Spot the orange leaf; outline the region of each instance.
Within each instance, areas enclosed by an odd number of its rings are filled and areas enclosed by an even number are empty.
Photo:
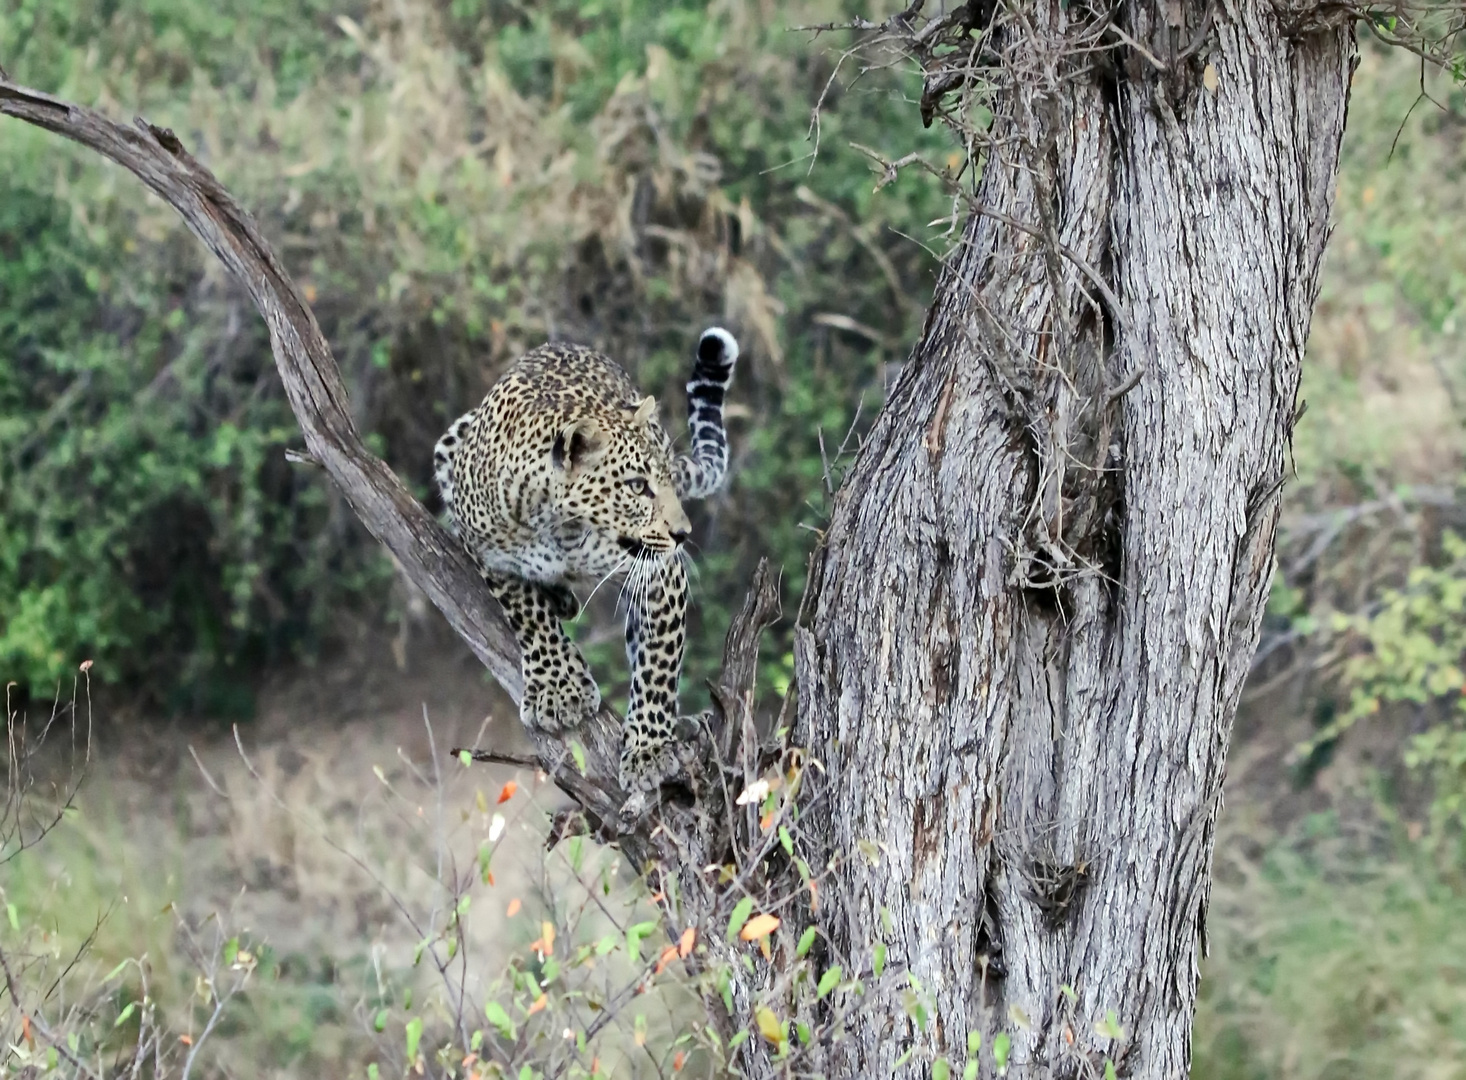
[[[179,1036],[178,1041],[184,1045],[189,1046],[193,1046],[193,1041],[191,1037],[185,1034]]]
[[[506,917],[511,918],[518,914],[521,909],[521,901],[518,897],[511,899],[506,910]]]
[[[685,959],[690,954],[694,947],[697,935],[696,929],[692,927],[688,927],[682,933],[679,939],[678,948],[678,952],[679,956]]]
[[[674,945],[669,945],[662,951],[654,968],[654,973],[659,975],[672,960],[677,958],[678,954],[678,948]]]
[[[673,1065],[674,1072],[679,1072],[683,1069],[685,1062],[685,1053],[680,1051],[674,1056]]]
[[[546,921],[541,923],[543,947],[541,951],[547,954],[553,952],[556,934],[555,925],[550,922]]]
[[[487,871],[485,874],[485,881],[491,887],[495,885],[495,879],[492,871]]]
[[[770,811],[762,816],[759,823],[761,831],[767,832],[771,828],[774,818],[774,812]]]
[[[738,934],[743,941],[751,941],[767,937],[771,933],[780,925],[780,918],[769,914],[760,914],[748,920]]]
[[[548,1003],[547,994],[543,993],[531,1004],[527,1011],[527,1015],[532,1015],[545,1009]]]
[[[22,1014],[21,1022],[22,1038],[33,1050],[35,1043],[34,1037],[31,1032],[31,1022],[28,1014]]]
[[[808,883],[808,887],[811,895],[811,910],[818,913],[819,907],[819,900],[818,887],[815,880],[811,879]]]
[[[510,799],[514,795],[517,790],[518,785],[513,779],[504,784],[496,800],[496,804],[502,804]]]
[[[651,901],[655,903],[661,903],[665,898],[665,894],[659,891],[654,893],[650,897]]]

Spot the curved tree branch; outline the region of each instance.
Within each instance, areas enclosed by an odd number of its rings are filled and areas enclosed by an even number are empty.
[[[93,110],[13,83],[0,70],[0,112],[77,141],[127,169],[180,214],[188,226],[245,287],[269,328],[272,351],[293,413],[301,427],[310,457],[326,471],[365,528],[395,556],[409,579],[426,593],[457,633],[517,703],[523,691],[518,650],[508,626],[462,547],[434,520],[386,465],[366,449],[356,428],[338,366],[311,311],[252,216],[184,147],[174,132],[139,119],[129,128]],[[539,757],[560,786],[598,819],[612,817],[625,801],[616,783],[621,721],[604,710],[576,734],[585,747],[586,773],[563,767],[568,756],[560,742],[537,736]]]

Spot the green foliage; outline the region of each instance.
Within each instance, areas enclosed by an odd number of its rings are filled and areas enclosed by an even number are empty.
[[[1334,737],[1358,721],[1379,713],[1387,705],[1408,703],[1418,707],[1417,714],[1429,717],[1426,731],[1411,738],[1406,755],[1408,765],[1428,771],[1434,781],[1433,818],[1437,827],[1466,825],[1466,542],[1449,532],[1441,538],[1445,560],[1441,566],[1420,566],[1411,570],[1404,588],[1386,590],[1373,608],[1361,614],[1337,616],[1336,626],[1356,647],[1341,669],[1344,683],[1352,691],[1349,707],[1315,741]]]
[[[160,0],[124,5],[0,0],[0,53],[13,77],[171,125],[260,218],[305,290],[344,368],[360,421],[390,462],[428,497],[430,445],[447,420],[476,401],[503,364],[551,334],[606,347],[665,400],[664,415],[681,424],[681,385],[698,329],[717,320],[736,330],[747,351],[732,401],[734,476],[730,490],[697,512],[700,578],[686,686],[695,691],[716,666],[726,618],[758,557],[769,554],[799,590],[810,533],[825,514],[821,432],[832,457],[857,417],[873,417],[891,365],[915,332],[936,265],[922,238],[935,243],[951,201],[937,178],[913,168],[879,192],[854,139],[897,157],[916,148],[938,169],[959,163],[944,135],[916,124],[911,73],[872,71],[853,86],[836,79],[823,104],[816,157],[809,115],[830,81],[835,44],[786,29],[841,14],[834,0],[789,6],[638,0],[521,5],[416,0],[385,13],[365,4]],[[392,618],[382,561],[320,478],[286,468],[281,450],[296,438],[256,316],[177,222],[129,179],[53,138],[11,122],[0,128],[5,161],[0,274],[0,455],[10,547],[0,566],[0,603],[11,615],[0,644],[5,675],[44,684],[88,656],[105,676],[198,695],[338,632],[343,609]],[[614,647],[592,652],[603,677],[624,667]]]
[[[0,671],[45,688],[86,658],[109,676],[162,676],[176,690],[198,689],[213,666],[247,656],[268,660],[314,627],[309,590],[326,582],[327,551],[309,537],[322,520],[323,493],[288,474],[279,451],[293,436],[288,410],[261,382],[258,359],[262,333],[245,334],[252,351],[227,340],[210,342],[188,327],[188,311],[160,267],[130,267],[124,241],[112,242],[103,224],[84,232],[59,200],[17,182],[40,155],[14,158],[18,168],[0,175],[0,458],[6,527],[0,537]],[[231,685],[215,675],[208,707],[232,712],[218,693]],[[266,598],[295,603],[271,617]]]

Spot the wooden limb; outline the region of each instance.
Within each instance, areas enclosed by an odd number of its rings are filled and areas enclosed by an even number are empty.
[[[307,451],[291,459],[322,466],[367,530],[393,554],[409,579],[423,590],[505,690],[518,702],[523,689],[517,646],[505,620],[462,548],[427,512],[386,465],[366,449],[355,426],[339,368],[312,313],[255,220],[205,168],[190,155],[173,132],[139,119],[130,128],[95,111],[14,83],[0,73],[0,112],[76,141],[127,169],[180,214],[190,229],[242,283],[268,326],[272,351],[292,410],[303,432]],[[621,721],[605,709],[575,734],[586,750],[587,771],[558,767],[567,756],[560,741],[536,736],[540,760],[559,785],[596,816],[613,815],[624,801],[616,783]]]
[[[750,709],[757,672],[759,643],[763,631],[779,619],[781,612],[778,576],[770,569],[767,559],[760,559],[752,584],[741,608],[731,620],[725,641],[722,673],[716,685],[710,687],[715,709],[719,715],[715,727],[715,752],[719,761],[733,761],[733,745],[742,728],[742,718]]]

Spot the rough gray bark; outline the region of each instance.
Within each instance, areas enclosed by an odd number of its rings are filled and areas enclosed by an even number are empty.
[[[819,918],[841,953],[868,959],[880,939],[923,987],[931,1017],[923,1032],[908,1014],[899,981],[848,1020],[849,1039],[832,1049],[827,1075],[884,1076],[914,1046],[902,1076],[926,1076],[940,1055],[961,1071],[969,1031],[1011,1038],[1010,1070],[1024,1076],[1100,1076],[1108,1058],[1123,1076],[1169,1078],[1187,1075],[1214,834],[1231,726],[1265,603],[1298,379],[1328,226],[1355,44],[1349,24],[1288,24],[1278,10],[1242,0],[1201,6],[1129,4],[1115,20],[1138,45],[1117,50],[1114,68],[1076,50],[1092,17],[1074,5],[1030,5],[998,35],[1004,70],[1017,76],[998,96],[990,156],[960,253],[950,263],[924,334],[838,496],[808,629],[799,636],[800,742],[823,757],[829,806],[818,818],[839,886]],[[858,857],[861,840],[879,844],[878,859]],[[990,1048],[981,1055],[982,1076],[996,1071]]]

